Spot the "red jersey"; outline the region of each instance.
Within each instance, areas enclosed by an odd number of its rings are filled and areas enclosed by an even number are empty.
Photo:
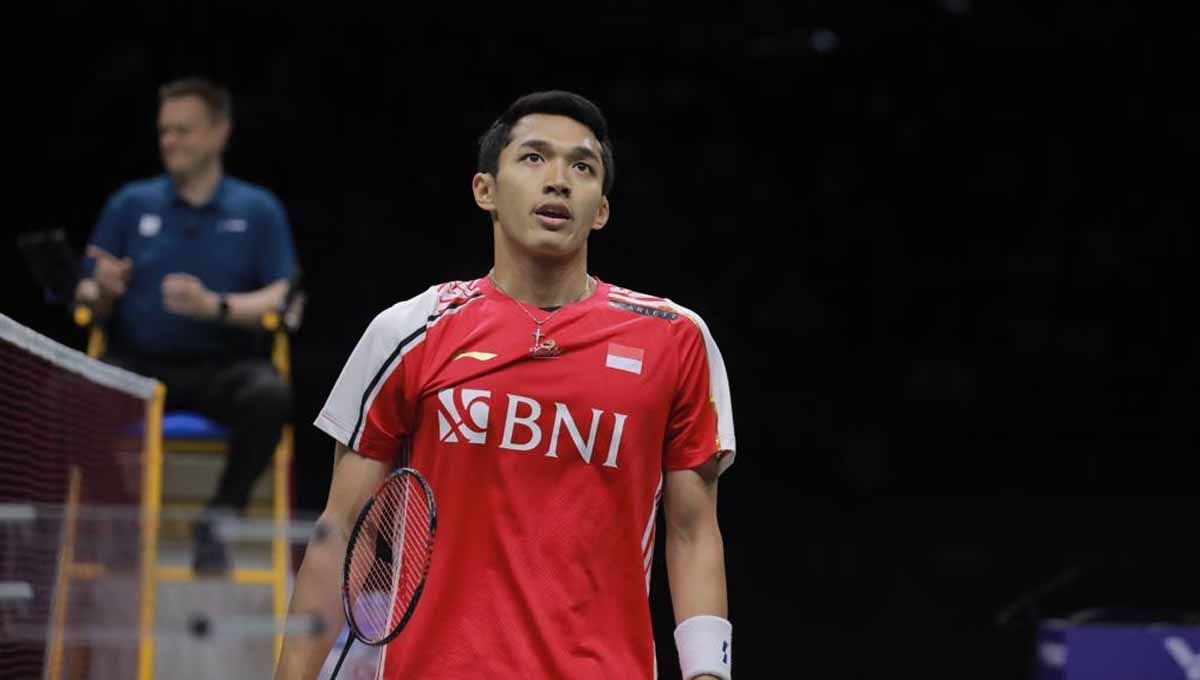
[[[410,622],[385,651],[380,677],[430,680],[495,677],[538,679],[652,678],[656,673],[648,595],[656,515],[665,471],[696,467],[717,453],[722,471],[733,462],[735,445],[729,389],[723,360],[702,319],[672,302],[599,282],[591,296],[558,309],[538,328],[529,314],[541,320],[551,313],[523,305],[502,293],[486,278],[438,285],[377,315],[355,348],[314,425],[360,454],[395,464],[404,450],[433,488],[438,514],[437,535],[425,590]],[[535,330],[542,349],[534,357]]]

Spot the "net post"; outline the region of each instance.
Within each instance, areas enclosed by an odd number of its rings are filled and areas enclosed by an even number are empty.
[[[143,478],[141,564],[141,595],[140,602],[138,680],[152,680],[154,669],[154,636],[157,572],[157,544],[161,497],[162,453],[162,422],[166,389],[161,383],[156,383],[146,411]]]
[[[273,497],[274,532],[272,540],[273,609],[277,625],[277,631],[274,642],[274,660],[277,665],[281,652],[284,634],[284,625],[287,614],[286,588],[290,570],[289,563],[290,545],[286,538],[289,503],[288,494],[288,470],[290,470],[293,433],[292,425],[284,425],[281,435],[281,439],[275,451],[275,463],[273,473],[274,492]]]
[[[62,677],[62,666],[64,637],[63,633],[68,603],[71,574],[74,557],[75,533],[75,524],[79,501],[80,473],[79,465],[70,465],[66,511],[64,517],[63,532],[54,597],[53,620],[51,627],[51,639],[47,649],[46,677],[50,680],[57,680]]]
[[[294,443],[292,426],[286,423],[282,429],[280,441],[275,449],[273,476],[273,502],[274,533],[272,543],[273,609],[277,625],[277,632],[274,642],[274,662],[277,666],[281,654],[284,635],[284,625],[287,614],[287,599],[286,594],[287,582],[290,575],[290,544],[286,539],[290,500],[288,496],[290,489],[289,474]],[[289,336],[280,316],[275,314],[273,329],[272,362],[285,382],[291,383]]]

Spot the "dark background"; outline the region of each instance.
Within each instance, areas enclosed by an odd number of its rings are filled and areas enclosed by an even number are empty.
[[[720,489],[739,677],[881,677],[888,671],[940,677],[1023,678],[1031,660],[1033,621],[1093,607],[1196,609],[1196,358],[1190,293],[1199,108],[1194,100],[1195,35],[1185,18],[1151,14],[1134,3],[1047,2],[1027,11],[1008,2],[749,2],[734,10],[494,5],[433,16],[432,10],[134,3],[121,13],[96,5],[57,2],[14,28],[33,38],[10,83],[9,215],[13,232],[62,226],[81,250],[104,199],[126,181],[160,172],[154,128],[159,84],[179,76],[208,75],[232,86],[236,126],[225,169],[275,192],[289,211],[309,296],[305,324],[293,342],[298,431],[297,492],[302,511],[319,512],[328,484],[331,442],[310,425],[354,343],[374,313],[439,281],[481,276],[491,264],[490,228],[469,195],[476,137],[513,98],[534,89],[571,88],[601,104],[613,129],[618,170],[612,221],[590,241],[591,270],[605,280],[674,299],[704,315],[725,356],[733,392],[740,455]],[[84,339],[44,297],[10,245],[4,267],[18,275],[4,294],[3,312],[78,348]],[[653,589],[662,677],[677,677],[664,569],[658,564]],[[1052,584],[1032,607],[1019,598]]]

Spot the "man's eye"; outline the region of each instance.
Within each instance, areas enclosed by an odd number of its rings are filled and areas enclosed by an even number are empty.
[[[542,160],[541,154],[533,153],[528,153],[521,157],[521,160],[526,161],[537,162]]]
[[[583,162],[579,162],[575,164],[576,169],[590,174],[594,174],[594,169],[590,164]]]

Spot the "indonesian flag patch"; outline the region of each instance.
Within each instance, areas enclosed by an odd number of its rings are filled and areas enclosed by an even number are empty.
[[[607,367],[640,375],[642,371],[644,353],[643,349],[629,347],[614,343],[610,343],[607,350],[606,363]]]

